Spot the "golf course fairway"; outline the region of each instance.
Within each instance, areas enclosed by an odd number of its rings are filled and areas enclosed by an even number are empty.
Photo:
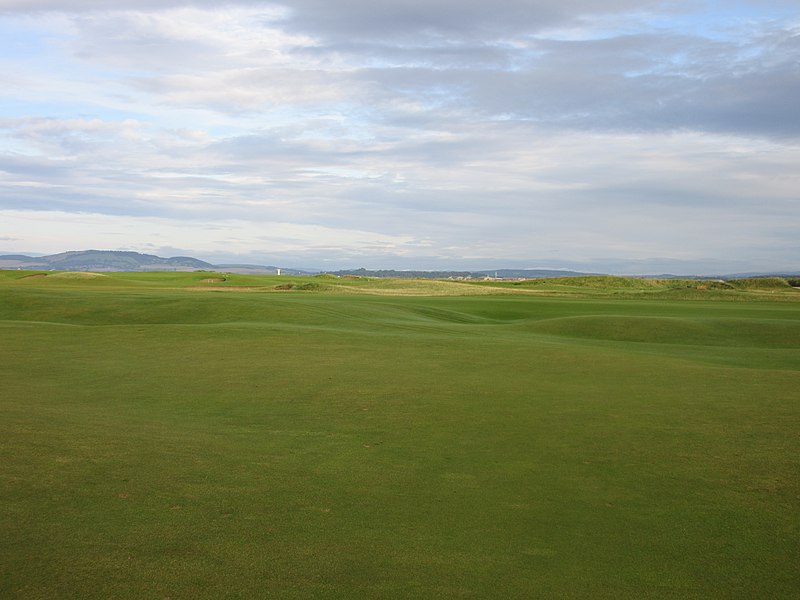
[[[706,285],[580,279],[545,282],[461,282],[243,276],[207,273],[59,273],[0,271],[0,598],[26,599],[371,598],[796,598],[800,587],[800,291],[776,282]]]

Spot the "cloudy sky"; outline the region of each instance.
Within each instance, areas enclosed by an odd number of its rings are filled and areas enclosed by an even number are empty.
[[[551,267],[625,273],[702,273],[800,269],[800,5],[794,0],[293,0],[282,3],[246,0],[0,0],[0,252],[50,253],[87,248],[133,250],[168,256],[186,254],[217,262],[251,262],[303,267],[452,268]]]

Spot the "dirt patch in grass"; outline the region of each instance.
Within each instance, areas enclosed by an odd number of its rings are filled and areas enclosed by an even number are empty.
[[[200,281],[203,283],[221,283],[226,281],[226,278],[207,278]]]
[[[24,276],[19,278],[20,280],[25,279],[40,278],[47,277],[47,273],[34,273],[36,274],[32,274]]]

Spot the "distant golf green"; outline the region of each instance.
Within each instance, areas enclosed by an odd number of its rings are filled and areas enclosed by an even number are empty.
[[[0,271],[0,598],[38,599],[359,598],[797,598],[800,587],[800,292],[780,278],[731,282],[575,278],[524,282],[466,282],[319,277],[244,276],[219,273],[75,273]]]

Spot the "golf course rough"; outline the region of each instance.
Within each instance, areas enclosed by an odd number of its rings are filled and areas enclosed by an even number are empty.
[[[800,578],[800,290],[756,280],[719,285],[645,280],[486,282],[271,277],[220,273],[126,273],[80,274],[0,271],[0,598],[797,598]]]

